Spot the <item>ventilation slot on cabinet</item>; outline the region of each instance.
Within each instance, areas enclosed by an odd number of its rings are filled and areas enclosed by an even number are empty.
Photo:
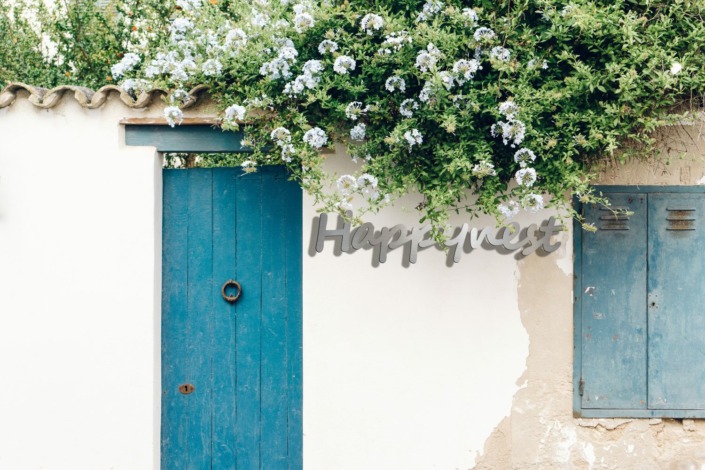
[[[667,230],[672,231],[695,231],[695,209],[675,209],[667,208],[668,214],[666,218],[668,222]]]
[[[602,230],[629,230],[628,221],[629,223],[631,213],[628,207],[621,207],[614,206],[610,207],[604,207],[600,208],[601,214],[599,218],[600,222],[599,228]]]

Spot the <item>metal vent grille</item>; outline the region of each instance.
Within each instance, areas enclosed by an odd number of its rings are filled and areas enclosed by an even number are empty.
[[[666,219],[668,223],[666,230],[671,231],[695,231],[695,208],[667,208],[668,215],[667,215]]]
[[[600,230],[629,230],[629,225],[630,215],[629,207],[623,206],[622,207],[616,206],[600,208],[599,225]]]

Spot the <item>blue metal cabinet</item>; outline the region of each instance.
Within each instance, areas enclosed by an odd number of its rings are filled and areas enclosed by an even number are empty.
[[[586,222],[595,224],[596,232],[584,232],[576,225],[575,252],[575,341],[574,406],[576,415],[588,417],[705,417],[705,269],[705,257],[701,253],[705,243],[705,191],[696,187],[602,187],[602,191],[612,202],[612,208],[587,205],[580,208]]]

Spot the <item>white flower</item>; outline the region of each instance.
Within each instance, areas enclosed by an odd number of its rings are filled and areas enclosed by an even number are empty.
[[[296,96],[303,92],[305,88],[305,83],[304,76],[300,74],[295,80],[291,82],[286,84],[283,92],[288,95]]]
[[[289,144],[281,145],[282,149],[281,157],[284,162],[289,163],[293,160],[293,155],[295,155],[296,151],[293,145]]]
[[[303,141],[311,146],[315,148],[320,148],[324,146],[328,142],[328,138],[326,134],[322,129],[318,127],[314,127],[306,132],[303,137]]]
[[[519,106],[512,100],[507,100],[499,105],[499,113],[507,117],[507,119],[514,119],[515,115],[519,112]]]
[[[509,201],[505,204],[498,205],[498,211],[507,218],[510,218],[518,214],[520,208],[518,203],[515,201]]]
[[[377,190],[378,184],[378,179],[372,175],[368,173],[363,173],[357,180],[357,184],[361,191],[363,195],[367,196],[367,198],[371,200],[375,200],[379,199],[380,195]]]
[[[133,53],[126,53],[121,60],[121,61],[111,67],[111,73],[114,78],[118,78],[134,68],[141,60],[137,54]]]
[[[281,147],[290,142],[291,142],[291,134],[289,130],[283,127],[277,127],[272,131],[270,135],[271,139],[275,141],[275,143]]]
[[[350,134],[351,139],[357,141],[361,141],[365,139],[366,129],[366,125],[363,123],[359,123],[351,129]]]
[[[484,27],[480,27],[474,32],[473,36],[476,42],[490,42],[495,36],[494,31],[488,28]]]
[[[202,71],[205,76],[210,76],[219,75],[222,70],[222,64],[216,59],[209,59],[202,65]]]
[[[339,177],[336,183],[337,185],[338,191],[345,195],[348,195],[355,191],[358,187],[357,180],[351,175],[343,175]]]
[[[273,25],[273,29],[275,30],[279,30],[284,29],[289,27],[290,23],[287,21],[283,19],[278,19]]]
[[[491,49],[490,54],[490,58],[504,62],[508,61],[510,59],[511,53],[508,49],[500,46],[496,46]]]
[[[414,145],[421,144],[423,141],[423,136],[417,129],[413,129],[410,131],[406,131],[403,135],[404,139],[406,140],[409,145],[409,151],[411,151]]]
[[[298,55],[298,51],[295,48],[293,44],[289,41],[280,47],[278,53],[278,57],[290,63],[295,62]]]
[[[230,122],[243,121],[247,113],[246,107],[234,104],[225,109],[224,115],[226,121]]]
[[[526,148],[522,148],[515,153],[514,157],[515,163],[519,163],[520,167],[524,168],[527,164],[532,162],[536,160],[536,156],[532,150]]]
[[[482,160],[477,164],[473,166],[472,172],[475,177],[482,178],[488,176],[492,176],[496,175],[496,170],[494,169],[494,165],[490,162],[486,160]]]
[[[369,35],[373,35],[375,31],[379,31],[384,25],[384,21],[382,17],[378,15],[369,13],[364,16],[361,21],[361,29]]]
[[[561,11],[561,16],[570,16],[576,9],[576,5],[566,5]]]
[[[542,196],[538,194],[529,194],[522,199],[521,204],[523,208],[528,209],[532,212],[536,212],[544,207],[544,200]]]
[[[400,114],[404,117],[409,118],[413,117],[413,111],[418,109],[418,105],[416,101],[412,99],[405,99],[400,105],[399,110]]]
[[[527,64],[527,68],[530,69],[534,69],[539,66],[536,59],[531,59]],[[543,60],[540,66],[543,70],[548,69],[548,64],[546,60]]]
[[[278,58],[268,62],[263,63],[260,69],[260,74],[267,77],[271,80],[275,80],[281,78],[289,78],[292,74],[290,70],[290,65],[285,59]]]
[[[428,102],[435,94],[435,89],[434,91],[433,85],[430,81],[426,81],[420,93],[419,94],[419,100],[423,102]]]
[[[142,79],[128,79],[121,84],[121,88],[128,93],[132,93],[137,94],[150,91],[152,88],[152,83],[146,80]]]
[[[515,178],[518,184],[525,187],[531,187],[535,183],[537,178],[537,174],[535,169],[526,167],[527,168],[522,168],[517,171],[515,175]]]
[[[518,145],[524,140],[526,128],[523,122],[516,120],[510,120],[506,123],[501,121],[491,126],[491,134],[495,137],[501,134],[502,136],[504,145],[511,145],[512,148]]]
[[[362,108],[363,104],[362,102],[355,101],[350,103],[346,106],[345,113],[347,118],[353,120],[357,120],[358,118],[364,111]]]
[[[295,14],[301,14],[307,11],[309,7],[309,2],[300,2],[302,3],[298,3],[293,6],[293,10]]]
[[[389,92],[393,92],[397,90],[404,92],[406,88],[405,87],[405,83],[404,79],[398,76],[392,76],[387,79],[385,83],[385,87]]]
[[[172,22],[169,28],[171,34],[170,38],[173,43],[177,43],[185,39],[185,34],[189,31],[195,27],[192,21],[186,18],[175,18]]]
[[[335,205],[338,207],[343,211],[346,212],[351,211],[353,210],[353,206],[350,200],[351,199],[345,199]]]
[[[363,173],[357,180],[357,185],[361,188],[370,188],[375,189],[378,185],[378,179],[372,175],[367,173]]]
[[[277,58],[273,59],[272,61],[264,62],[260,68],[260,74],[266,76],[271,80],[282,78],[289,79],[292,74],[289,67],[295,62],[298,55],[298,52],[293,45],[290,40],[289,40],[284,42],[284,43],[277,52]]]
[[[176,5],[185,11],[190,11],[198,9],[201,5],[201,0],[176,0]]]
[[[319,73],[324,69],[323,63],[318,60],[308,60],[303,67],[304,74],[308,74],[311,75]]]
[[[242,162],[241,166],[243,170],[245,173],[249,173],[256,172],[256,168],[257,164],[255,161],[249,160],[245,160],[247,161]]]
[[[267,14],[259,12],[253,9],[250,22],[254,26],[260,28],[264,28],[269,24],[270,20],[269,16]]]
[[[470,27],[474,27],[478,21],[478,17],[477,13],[474,9],[470,8],[463,8],[462,13],[469,21],[467,21],[466,25]]]
[[[442,71],[438,73],[439,78],[440,78],[443,85],[447,90],[451,90],[454,85],[454,77],[450,72],[444,71]]]
[[[176,124],[180,124],[183,120],[183,113],[179,107],[175,106],[169,106],[164,109],[164,115],[168,123],[171,127],[175,127]]]
[[[294,81],[287,83],[284,89],[284,93],[290,95],[297,95],[303,92],[305,88],[312,89],[316,87],[320,81],[320,77],[318,75],[323,69],[323,65],[321,61],[315,60],[308,60],[303,67],[303,74],[296,77]]]
[[[444,5],[439,1],[429,0],[423,5],[421,13],[417,17],[417,22],[426,21],[430,19],[434,16],[441,11]]]
[[[301,33],[308,29],[313,27],[315,23],[314,18],[308,13],[302,13],[295,16],[294,21],[294,27],[297,33]]]
[[[331,40],[324,40],[318,45],[318,50],[321,55],[328,53],[332,53],[338,50],[338,46],[339,47],[337,43]]]
[[[397,33],[391,33],[385,37],[385,41],[381,44],[381,48],[378,50],[378,54],[383,55],[389,55],[393,53],[391,52],[396,52],[400,51],[405,43],[413,43],[412,38],[407,31],[403,30]]]
[[[225,37],[224,44],[227,49],[233,48],[237,49],[245,46],[247,42],[247,35],[242,29],[238,28],[233,29],[229,30]]]
[[[429,53],[425,51],[421,51],[417,56],[415,66],[423,72],[425,72],[435,65],[435,60]]]
[[[344,55],[340,55],[342,56],[337,57],[334,63],[333,69],[336,73],[341,74],[347,74],[347,72],[355,69],[356,64],[355,60],[351,57]]]
[[[673,75],[675,75],[679,73],[682,69],[683,67],[681,66],[683,65],[678,62],[673,62],[670,69],[670,73]]]
[[[168,97],[168,101],[170,105],[184,104],[187,99],[189,95],[187,91],[183,89],[175,89]]]
[[[479,61],[474,59],[469,60],[461,59],[455,63],[453,67],[453,71],[457,76],[458,85],[462,86],[465,82],[473,79],[476,72],[482,69]]]

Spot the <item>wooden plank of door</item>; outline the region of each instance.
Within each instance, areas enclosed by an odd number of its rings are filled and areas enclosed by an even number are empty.
[[[190,182],[188,248],[187,321],[188,328],[185,375],[183,381],[195,385],[195,392],[182,397],[188,404],[189,421],[187,429],[187,437],[185,461],[187,469],[205,469],[211,466],[211,429],[212,397],[211,392],[212,356],[211,341],[213,324],[212,233],[212,171],[208,169],[188,170]]]
[[[286,272],[286,254],[285,245],[291,229],[287,224],[286,214],[289,204],[285,197],[285,175],[280,172],[269,172],[262,175],[262,190],[264,195],[263,228],[262,295],[261,338],[261,438],[262,455],[261,467],[274,470],[286,470],[288,461],[287,432],[288,399],[287,334],[287,306],[288,298]]]
[[[302,264],[303,237],[302,230],[303,215],[302,210],[302,189],[294,182],[287,182],[283,187],[282,201],[287,201],[285,213],[286,224],[288,231],[285,237],[285,268],[287,284],[287,338],[288,382],[288,434],[289,470],[301,470],[303,466],[303,431],[302,414],[303,392],[303,341],[302,334],[303,330],[302,281],[303,277]]]
[[[163,201],[162,302],[162,340],[161,345],[162,384],[161,437],[161,469],[186,469],[181,452],[187,445],[188,417],[188,403],[178,391],[182,378],[180,370],[186,359],[187,330],[183,327],[187,313],[187,261],[189,181],[187,172],[176,170],[165,170],[163,174]]]
[[[240,304],[231,304],[224,300],[221,293],[222,284],[231,279],[239,281],[236,255],[237,247],[236,218],[236,186],[241,170],[230,168],[213,169],[213,242],[214,258],[213,262],[214,294],[214,333],[212,337],[213,361],[213,469],[234,468],[236,460],[236,414],[237,410],[236,339],[236,313]]]
[[[262,174],[258,172],[240,177],[236,185],[236,209],[237,213],[236,228],[238,234],[237,255],[239,281],[242,286],[242,295],[237,304],[236,332],[237,338],[236,369],[237,380],[236,451],[237,469],[260,469],[260,375],[261,345],[260,338],[262,283],[261,277],[262,263]]]

